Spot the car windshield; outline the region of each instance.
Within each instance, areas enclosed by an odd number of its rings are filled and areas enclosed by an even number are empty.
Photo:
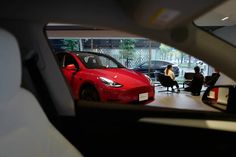
[[[77,53],[77,55],[76,55],[80,60],[86,68],[90,69],[94,69],[111,68],[124,68],[124,66],[111,57],[101,54],[89,53],[88,53]]]

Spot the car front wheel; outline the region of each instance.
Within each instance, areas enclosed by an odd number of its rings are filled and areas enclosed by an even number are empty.
[[[80,100],[93,101],[99,101],[99,95],[96,89],[94,88],[96,87],[90,86],[86,86],[82,88],[80,94]]]

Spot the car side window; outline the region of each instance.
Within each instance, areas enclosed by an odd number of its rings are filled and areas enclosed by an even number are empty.
[[[84,38],[76,37],[79,39],[62,39],[60,35],[57,39],[49,39],[55,43],[53,46],[55,53],[64,53],[64,56],[59,56],[61,68],[67,66],[66,70],[74,69],[74,66],[68,66],[66,65],[73,64],[82,66],[84,71],[88,70],[90,72],[82,77],[85,81],[85,77],[90,82],[95,82],[99,77],[99,83],[104,87],[110,87],[116,91],[128,87],[132,90],[136,91],[137,87],[130,86],[131,81],[128,79],[137,80],[139,81],[132,81],[132,85],[137,83],[137,86],[147,86],[151,85],[152,90],[139,91],[131,93],[136,96],[127,98],[127,95],[121,97],[119,92],[111,92],[112,96],[105,96],[97,91],[101,96],[96,100],[104,102],[113,101],[124,103],[136,102],[143,103],[148,106],[151,105],[158,107],[163,105],[165,107],[173,102],[173,108],[178,108],[175,103],[175,101],[167,102],[165,100],[165,94],[161,95],[161,91],[165,91],[165,87],[161,86],[157,73],[164,73],[165,68],[170,64],[173,65],[173,71],[176,77],[176,81],[180,87],[183,87],[183,92],[177,95],[183,94],[185,96],[188,91],[185,92],[183,82],[185,81],[184,74],[193,70],[197,63],[202,63],[202,61],[192,56],[190,56],[181,51],[162,43],[156,42],[154,46],[151,44],[155,42],[147,39],[133,38],[128,39],[128,43],[123,44],[127,37],[124,39],[120,39],[116,34],[112,40],[105,33],[103,38],[93,38],[93,34],[88,28],[87,33],[91,33],[92,37]],[[211,75],[213,68],[207,65],[208,67],[204,68],[204,75]],[[145,74],[149,76],[148,80],[141,78],[136,78],[136,72]],[[199,109],[202,110],[202,102],[195,98],[193,103],[200,104]],[[124,68],[123,65],[130,71],[135,73],[124,73],[127,71],[123,69],[115,69],[118,68]],[[76,42],[74,46],[75,50],[72,49],[68,41],[71,43]],[[89,75],[96,76],[95,80],[92,80]],[[74,30],[82,33],[85,30]],[[211,110],[213,109],[207,107],[203,109]],[[72,84],[70,85],[73,89],[76,86]],[[188,110],[190,105],[185,105]],[[72,92],[75,93],[79,91],[79,89]],[[146,103],[144,100],[151,99]],[[147,42],[151,45],[147,47]],[[206,89],[204,85],[202,91]],[[76,100],[78,95],[73,98]],[[145,80],[145,82],[140,82],[141,80]],[[100,30],[96,30],[96,32],[100,32]],[[56,43],[53,41],[60,41]],[[57,48],[59,44],[60,49]],[[116,74],[117,78],[113,76]],[[92,97],[93,93],[89,96]],[[148,91],[148,94],[144,94]]]
[[[76,67],[80,67],[79,66],[77,62],[73,56],[69,54],[68,53],[65,57],[64,66],[65,67],[70,64],[74,64]]]
[[[151,61],[150,66],[150,67],[155,69],[156,67],[157,69],[156,62],[155,61]]]
[[[56,55],[57,60],[59,67],[64,67],[65,53],[60,53]]]
[[[160,67],[168,65],[169,64],[165,64],[167,63],[162,61],[157,61],[156,64],[156,66],[160,68]]]
[[[158,67],[162,66],[162,61],[156,61],[155,64],[156,67]]]
[[[163,61],[162,65],[165,66],[170,65],[168,64],[172,64],[171,63]]]
[[[148,62],[146,62],[139,67],[141,68],[148,69],[149,65]],[[151,68],[155,67],[155,66],[154,62],[151,62],[150,65]]]
[[[118,65],[116,64],[111,60],[107,58],[101,56],[99,57],[102,65],[103,66],[107,68],[118,68]]]

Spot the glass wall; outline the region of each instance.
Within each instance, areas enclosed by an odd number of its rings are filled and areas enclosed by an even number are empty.
[[[178,74],[177,81],[183,81],[183,77],[185,72],[193,72],[194,66],[198,65],[200,68],[204,76],[209,75],[210,67],[206,63],[191,56],[186,54],[185,53],[167,45],[157,42],[152,41],[144,38],[108,38],[110,39],[104,38],[87,38],[65,39],[60,38],[56,39],[50,39],[54,53],[60,52],[81,51],[89,51],[106,54],[111,56],[114,58],[126,67],[131,69],[144,68],[148,69],[143,73],[147,73],[151,78],[155,80],[154,76],[155,70],[150,70],[154,66],[158,66],[163,69],[168,64],[173,64],[177,66],[179,70]],[[160,62],[165,61],[167,62]],[[153,61],[159,61],[157,62]]]

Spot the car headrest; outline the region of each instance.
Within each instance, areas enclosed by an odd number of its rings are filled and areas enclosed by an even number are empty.
[[[0,103],[4,102],[9,101],[11,97],[15,96],[18,91],[19,89],[20,91],[21,77],[21,63],[19,47],[17,42],[14,36],[5,30],[4,30],[0,28],[0,74],[1,72],[0,81]]]

